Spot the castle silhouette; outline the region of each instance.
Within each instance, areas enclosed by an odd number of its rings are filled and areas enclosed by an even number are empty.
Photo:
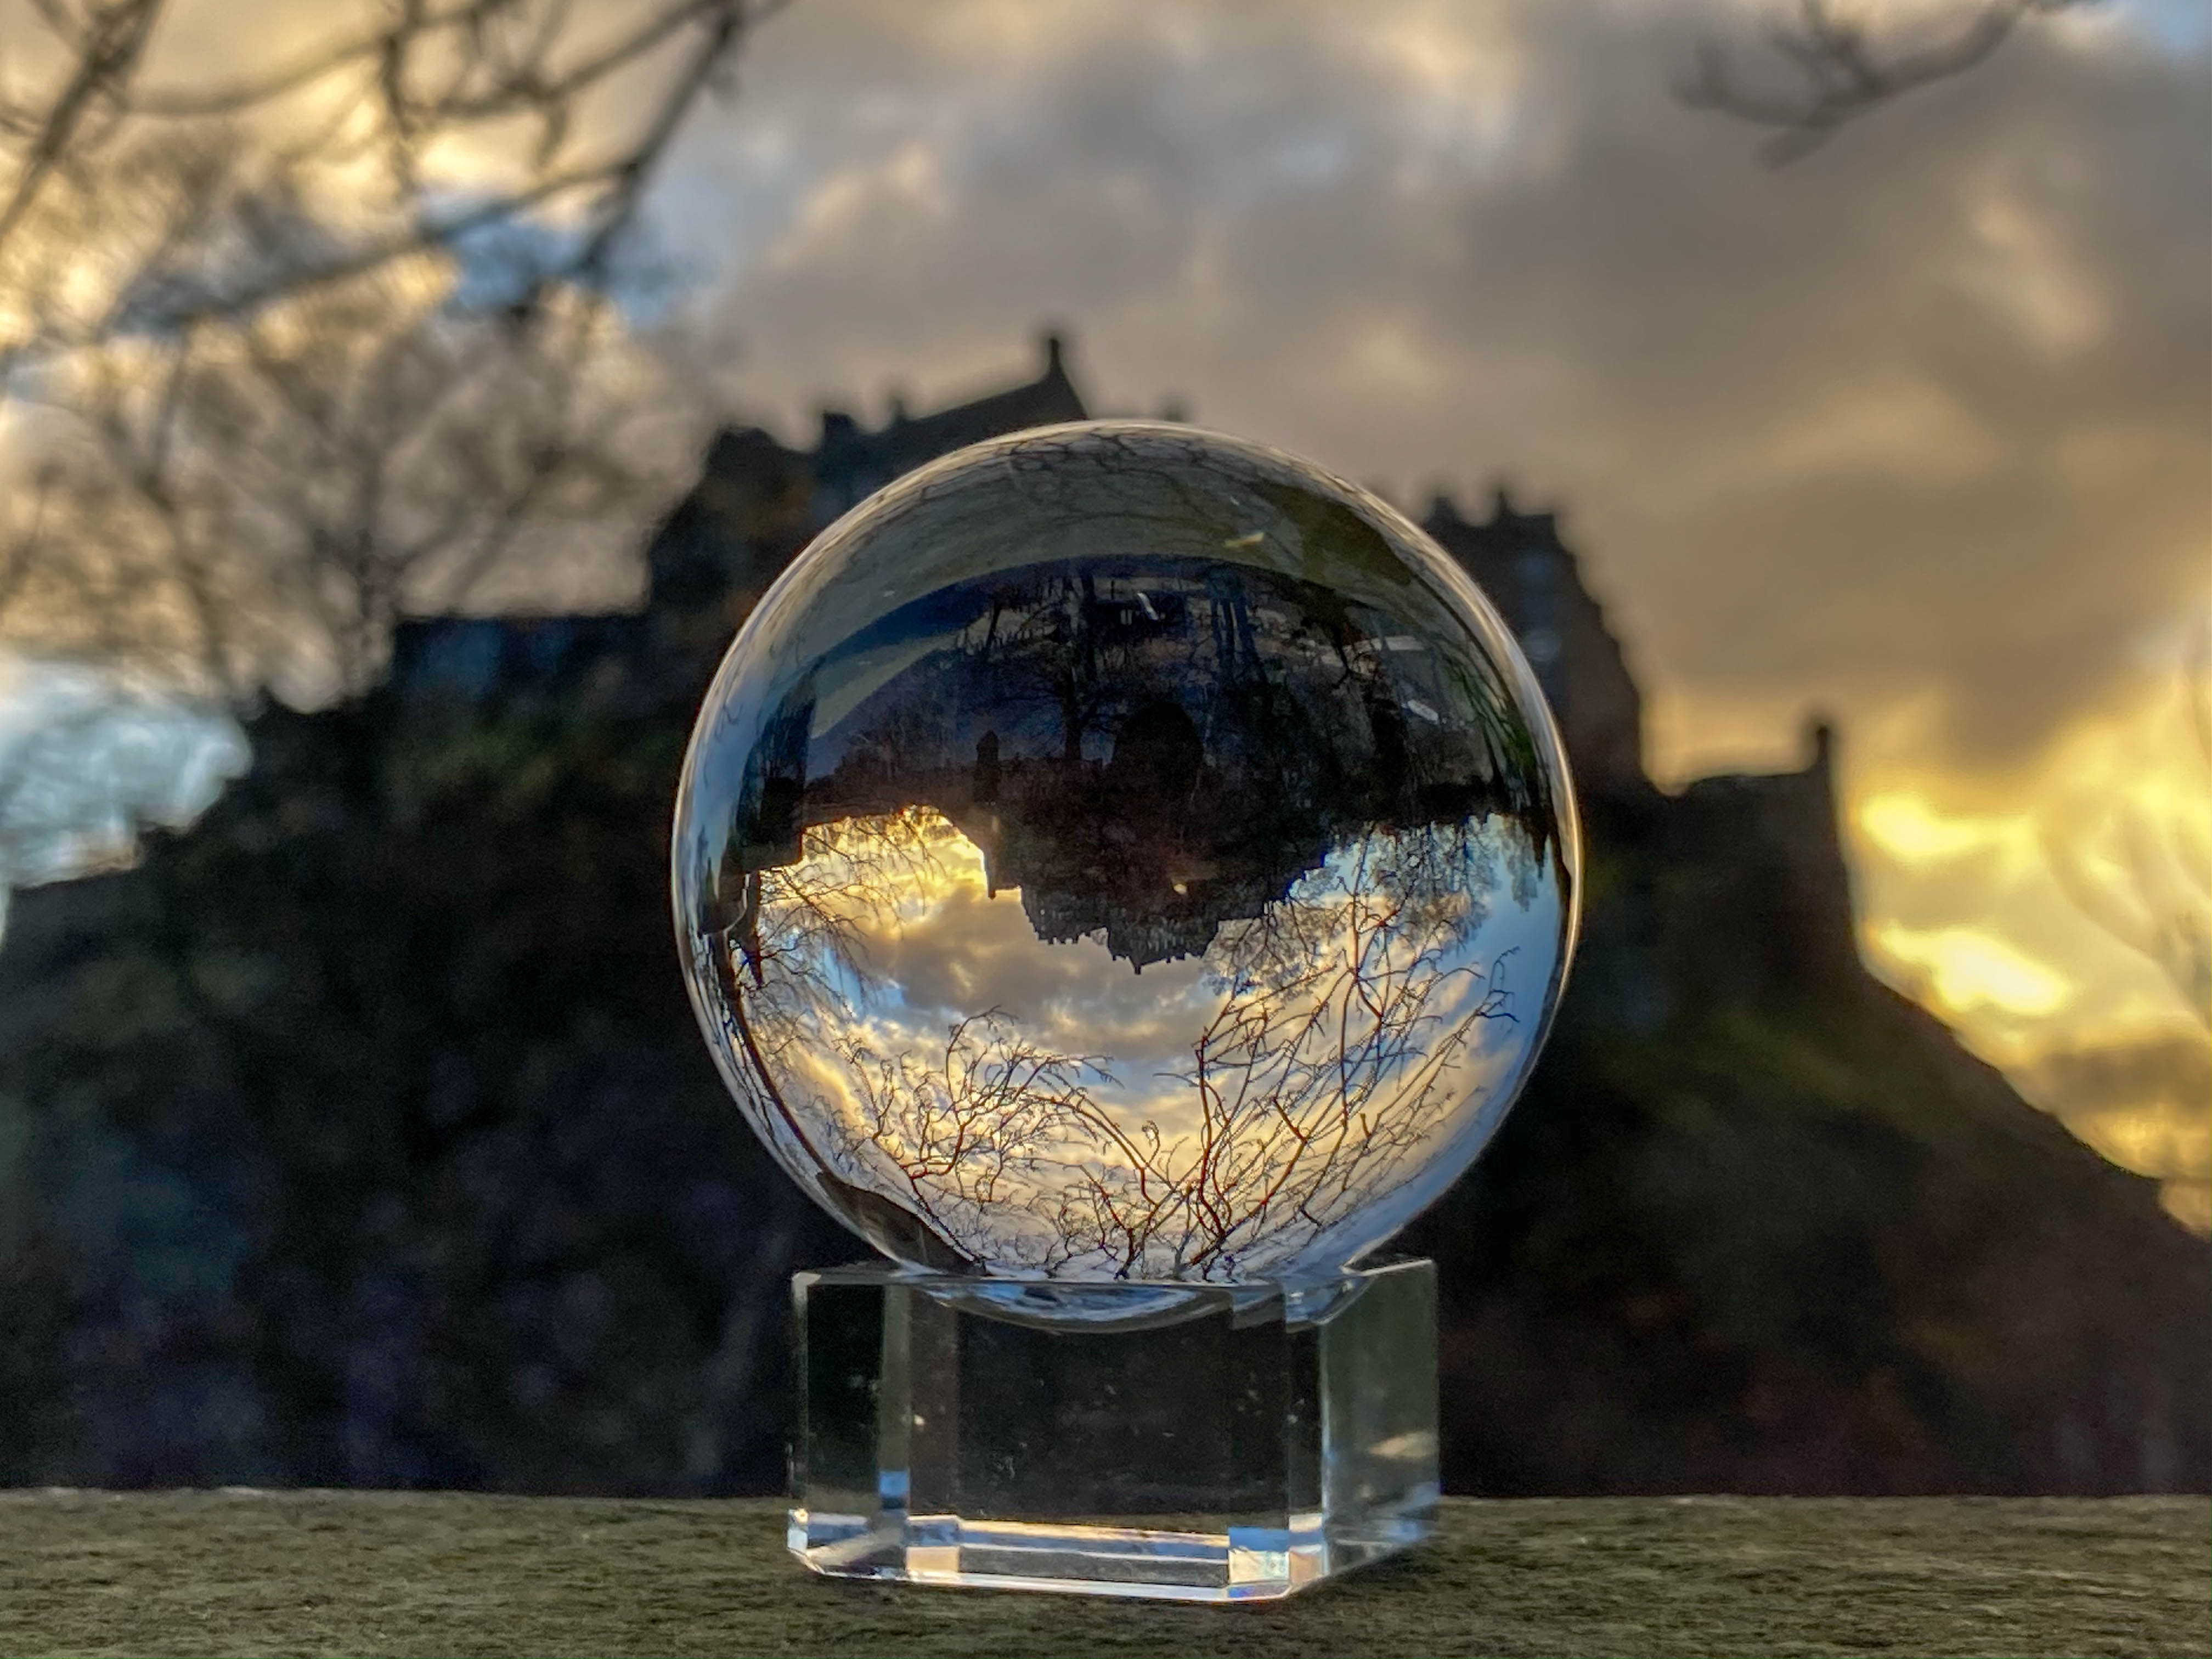
[[[1469,518],[1450,494],[1437,494],[1419,522],[1476,580],[1514,630],[1560,726],[1595,850],[1611,843],[1656,853],[1668,879],[1650,881],[1650,860],[1631,860],[1628,887],[1592,921],[1603,947],[1583,958],[1620,982],[1607,988],[1621,1018],[1641,1026],[1664,1018],[1684,986],[1814,988],[1860,969],[1848,874],[1838,830],[1832,734],[1825,722],[1811,725],[1809,763],[1796,772],[1710,776],[1669,797],[1653,787],[1644,763],[1641,690],[1553,511],[1522,511],[1501,484],[1482,518]],[[699,482],[664,518],[647,544],[647,592],[641,609],[616,613],[412,618],[396,630],[387,690],[404,706],[429,714],[541,706],[639,713],[695,700],[738,627],[781,570],[830,522],[896,477],[969,444],[1028,428],[1090,417],[1090,409],[1071,375],[1065,337],[1044,332],[1035,378],[930,413],[911,414],[896,400],[885,423],[871,429],[846,410],[825,409],[813,447],[795,450],[758,425],[727,427],[709,443]],[[1139,949],[1144,960],[1182,951],[1165,939]]]
[[[410,702],[455,698],[472,702],[580,694],[637,680],[637,663],[609,673],[608,664],[641,651],[681,660],[721,650],[765,589],[811,538],[839,515],[896,477],[968,445],[1031,428],[1088,418],[1091,411],[1069,375],[1063,336],[1047,332],[1036,379],[932,413],[914,416],[896,403],[887,423],[871,431],[846,410],[824,410],[814,447],[794,451],[757,425],[726,428],[709,445],[700,481],[663,520],[647,545],[648,593],[641,611],[534,617],[428,617],[402,622],[394,641],[391,683]],[[1421,526],[1461,562],[1510,623],[1547,692],[1584,790],[1632,787],[1643,780],[1640,691],[1550,512],[1521,513],[1501,485],[1484,520],[1468,520],[1449,494],[1435,497]]]

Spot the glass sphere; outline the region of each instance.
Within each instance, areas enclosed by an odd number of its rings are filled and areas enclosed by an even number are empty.
[[[1384,501],[1275,450],[1177,425],[1095,421],[1032,431],[967,448],[893,483],[826,529],[763,597],[720,664],[690,740],[674,823],[674,913],[693,1003],[725,1082],[773,1155],[833,1214],[901,1263],[1025,1279],[1231,1281],[1330,1273],[1382,1243],[1443,1190],[1490,1139],[1533,1066],[1565,978],[1577,925],[1579,841],[1565,753],[1534,677],[1494,609],[1449,555]]]

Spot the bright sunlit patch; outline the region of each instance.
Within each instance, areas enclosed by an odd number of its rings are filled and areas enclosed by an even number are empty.
[[[1395,70],[1409,94],[1460,98],[1506,90],[1515,69],[1513,33],[1495,14],[1428,0],[1426,3],[1403,4],[1381,9],[1361,20],[1362,42],[1376,58]]]
[[[1914,865],[1950,861],[1978,855],[1995,855],[2011,864],[2036,855],[2036,831],[2033,820],[2026,814],[1957,814],[1945,811],[1923,794],[1907,788],[1870,794],[1860,801],[1852,815],[1858,830],[1881,852]]]
[[[2111,321],[2107,302],[2052,220],[2009,188],[1999,188],[1975,204],[1968,217],[1973,243],[1954,274],[1958,285],[1996,314],[2008,319],[2029,343],[2054,356],[2069,355],[2095,343],[2107,331]]]
[[[917,215],[943,220],[954,210],[939,155],[927,141],[914,138],[879,160],[856,163],[830,173],[815,185],[764,258],[767,266],[782,269],[800,265],[825,247],[860,234],[872,224],[909,219]]]
[[[1440,385],[1445,371],[1413,325],[1405,318],[1376,318],[1358,330],[1349,341],[1347,355],[1356,374],[1367,383],[1400,395],[1419,395]]]
[[[1972,927],[1954,927],[1923,932],[1891,922],[1869,928],[1869,943],[1877,951],[1924,976],[1928,991],[1947,1012],[1963,1013],[1986,1007],[2019,1015],[2039,1016],[2054,1013],[2067,1003],[2074,988],[2070,981],[1993,936]]]
[[[1711,459],[1697,477],[1705,488],[1765,488],[1777,477],[1866,477],[1929,488],[1956,486],[1987,473],[2002,459],[2002,447],[1981,418],[1949,390],[1932,378],[1887,374],[1840,387],[1823,398],[1779,413],[1772,428],[1760,440]]]
[[[2075,1115],[2069,1119],[2069,1126],[2107,1159],[2135,1172],[2156,1177],[2174,1176],[2203,1181],[2212,1170],[2212,1121],[2203,1110],[2171,1109],[2160,1102],[2142,1107]]]

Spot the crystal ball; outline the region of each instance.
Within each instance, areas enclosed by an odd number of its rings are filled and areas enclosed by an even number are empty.
[[[1579,836],[1564,749],[1536,680],[1499,615],[1453,558],[1384,501],[1283,453],[1180,425],[1103,421],[1037,429],[964,449],[894,482],[825,529],[763,597],[720,663],[691,737],[676,809],[672,867],[676,926],[693,1004],[725,1083],[771,1153],[827,1210],[902,1264],[1030,1280],[1234,1281],[1328,1275],[1384,1242],[1466,1170],[1495,1132],[1534,1063],[1566,973],[1577,926]]]

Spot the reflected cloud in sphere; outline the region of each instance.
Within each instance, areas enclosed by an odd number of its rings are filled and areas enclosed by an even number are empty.
[[[1563,750],[1533,677],[1503,623],[1455,562],[1384,502],[1277,452],[1180,426],[1102,421],[1037,430],[963,451],[891,485],[830,528],[763,599],[722,664],[698,720],[680,790],[673,850],[676,918],[696,1010],[731,1091],[776,1158],[834,1214],[901,1262],[1022,1277],[1222,1280],[1333,1272],[1376,1246],[1444,1189],[1492,1136],[1533,1066],[1571,955],[1579,896],[1577,830]]]

